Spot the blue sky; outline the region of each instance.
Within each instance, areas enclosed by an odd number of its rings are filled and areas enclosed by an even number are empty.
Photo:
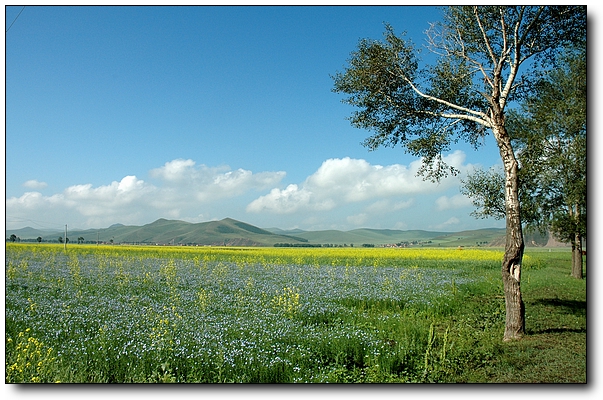
[[[474,208],[459,192],[459,178],[449,178],[436,185],[414,176],[420,162],[399,148],[369,151],[359,143],[371,133],[352,127],[346,119],[355,110],[332,91],[332,75],[344,69],[347,60],[361,38],[382,38],[385,21],[420,45],[425,41],[424,31],[440,16],[435,7],[361,7],[357,6],[303,7],[39,7],[27,6],[6,35],[6,228],[106,227],[114,223],[141,225],[162,218],[199,222],[230,217],[262,227],[347,230],[359,227],[456,231],[486,227],[504,227],[504,221],[478,220],[469,215]],[[500,164],[497,148],[490,137],[479,151],[462,144],[445,156],[464,172],[476,164],[486,168]],[[12,22],[22,7],[6,7],[6,26]]]

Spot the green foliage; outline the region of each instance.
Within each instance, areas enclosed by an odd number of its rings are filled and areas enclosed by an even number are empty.
[[[412,42],[396,36],[392,27],[387,24],[383,42],[366,39],[360,41],[357,50],[353,52],[347,70],[334,76],[334,91],[348,95],[344,102],[362,109],[355,111],[350,119],[353,126],[374,131],[375,134],[366,139],[363,144],[373,151],[381,146],[392,147],[400,145],[413,155],[425,158],[425,172],[429,178],[438,179],[448,173],[457,171],[443,163],[441,153],[450,149],[450,140],[447,134],[433,123],[433,116],[441,104],[430,102],[416,93],[413,83],[419,76],[416,51]],[[450,85],[445,95],[456,98],[456,90],[461,90],[464,86],[461,79],[456,86]]]
[[[462,185],[460,189],[462,194],[472,199],[473,204],[477,209],[470,214],[478,218],[484,218],[493,217],[497,219],[501,219],[505,217],[506,213],[505,206],[505,195],[504,191],[505,183],[504,171],[493,167],[486,171],[479,168],[468,174],[466,178],[461,180]]]
[[[444,15],[444,22],[438,26],[439,30],[448,32],[449,36],[442,35],[442,40],[447,39],[453,42],[451,44],[455,52],[465,54],[470,58],[484,57],[484,65],[494,69],[493,58],[488,59],[487,54],[499,55],[508,51],[509,42],[516,33],[512,30],[500,32],[502,18],[507,26],[517,29],[519,41],[514,44],[523,47],[518,49],[524,59],[533,57],[540,63],[552,62],[559,49],[586,39],[586,6],[460,6],[458,7],[446,7]],[[457,42],[451,35],[457,32]],[[484,42],[484,34],[487,35],[488,43]],[[476,25],[476,18],[480,18],[480,23]]]
[[[375,132],[363,142],[369,149],[374,150],[381,146],[399,146],[412,155],[423,158],[422,174],[435,181],[457,170],[444,163],[442,156],[457,140],[464,140],[478,146],[487,129],[504,130],[504,115],[508,102],[514,99],[517,89],[530,80],[534,72],[523,74],[519,67],[528,59],[550,60],[564,46],[577,40],[585,35],[586,7],[524,6],[464,6],[444,8],[444,21],[434,24],[428,32],[428,49],[438,56],[436,65],[420,68],[417,49],[411,41],[396,35],[392,26],[386,24],[383,40],[362,39],[349,59],[347,68],[334,76],[334,91],[346,95],[343,102],[356,107],[350,119],[353,126]]]
[[[507,123],[521,167],[519,172],[522,221],[532,230],[538,230],[543,233],[551,232],[562,242],[575,242],[577,233],[586,238],[586,56],[584,47],[566,50],[554,69],[533,84],[531,92],[524,96],[521,107],[510,112]],[[472,198],[477,210],[472,214],[478,217],[492,216],[499,218],[504,217],[504,172],[496,170],[485,171],[476,170],[463,181],[462,193]]]
[[[559,66],[538,82],[533,93],[526,97],[521,108],[510,115],[509,124],[519,153],[518,158],[521,163],[522,184],[528,197],[524,199],[523,206],[528,216],[527,222],[543,231],[548,229],[559,239],[564,242],[574,242],[576,233],[586,237],[586,176],[587,172],[586,153],[586,59],[585,49],[577,49],[573,52],[567,51]]]

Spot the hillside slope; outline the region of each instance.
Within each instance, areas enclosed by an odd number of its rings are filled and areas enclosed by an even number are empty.
[[[296,245],[308,244],[312,245],[361,246],[365,244],[378,246],[404,243],[413,245],[451,247],[464,246],[504,246],[505,238],[505,229],[497,228],[472,230],[457,232],[434,232],[421,230],[357,229],[348,231],[330,230],[315,231],[291,230],[284,230],[277,228],[263,229],[228,217],[222,220],[194,223],[176,220],[159,219],[143,226],[128,226],[116,224],[104,229],[68,230],[68,236],[72,243],[82,236],[87,243],[106,242],[144,244],[181,244],[239,246],[273,246],[278,243]],[[44,241],[57,242],[59,237],[63,237],[64,231],[43,231],[28,227],[16,230],[6,230],[6,238],[13,234],[24,240],[35,240],[39,235]],[[525,234],[526,247],[546,245],[548,237]]]
[[[117,224],[105,229],[74,230],[67,232],[71,242],[76,242],[78,237],[83,237],[86,242],[103,242],[149,244],[186,244],[209,245],[244,246],[272,246],[277,243],[287,242],[302,243],[306,241],[300,238],[276,234],[237,220],[227,218],[220,221],[212,221],[200,223],[192,223],[175,220],[160,219],[152,223],[141,226],[126,226]],[[56,241],[61,234],[60,232],[43,232],[30,228],[17,230],[6,230],[7,238],[13,233],[21,239],[34,239],[40,236],[46,241]]]

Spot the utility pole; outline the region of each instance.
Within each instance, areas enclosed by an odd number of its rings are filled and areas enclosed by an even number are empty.
[[[66,252],[67,236],[67,223],[65,226],[64,244],[64,249]]]

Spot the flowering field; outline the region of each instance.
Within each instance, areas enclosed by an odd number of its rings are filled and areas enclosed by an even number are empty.
[[[501,251],[464,249],[343,249],[136,247],[72,245],[64,251],[62,245],[6,244],[6,382],[422,382],[444,377],[465,366],[472,356],[459,353],[463,339],[456,334],[457,324],[440,324],[438,318],[459,312],[464,296],[487,287],[498,288]],[[504,325],[504,303],[478,323],[488,327]],[[458,324],[470,323],[460,317]]]

